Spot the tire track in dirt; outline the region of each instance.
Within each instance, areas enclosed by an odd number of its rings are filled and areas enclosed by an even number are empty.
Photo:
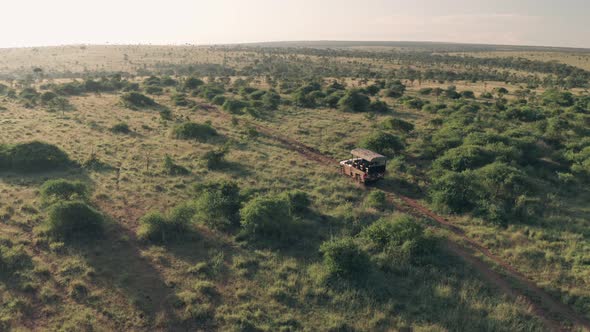
[[[454,225],[445,218],[437,214],[410,198],[387,190],[383,190],[387,195],[389,199],[399,210],[420,218],[425,217],[436,222],[444,228],[452,232],[463,240],[474,250],[485,256],[503,269],[504,274],[517,282],[518,286],[513,285],[506,277],[496,271],[480,259],[476,257],[465,248],[449,239],[446,244],[449,250],[470,264],[486,279],[507,295],[523,300],[537,316],[539,316],[549,329],[555,331],[570,331],[576,328],[582,328],[590,331],[590,321],[543,290],[507,262],[494,254],[482,244],[466,236],[462,230]],[[339,162],[331,157],[325,155],[316,149],[290,138],[280,135],[276,131],[248,120],[240,119],[240,121],[255,129],[266,136],[281,143],[291,150],[298,152],[307,159],[329,166],[335,165]],[[232,117],[214,107],[208,106],[209,110],[213,109],[217,110],[221,118],[228,119]],[[374,190],[377,188],[368,188]]]

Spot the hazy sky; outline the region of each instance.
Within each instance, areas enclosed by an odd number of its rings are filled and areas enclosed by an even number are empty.
[[[169,0],[163,1],[135,0],[1,0],[0,47],[90,43],[199,44],[294,40],[347,40],[436,41],[590,47],[590,0],[362,0]]]

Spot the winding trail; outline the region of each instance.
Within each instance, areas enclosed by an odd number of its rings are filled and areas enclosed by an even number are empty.
[[[489,282],[493,284],[504,293],[525,302],[534,313],[542,320],[549,330],[556,331],[571,331],[576,329],[590,331],[590,321],[542,289],[506,261],[495,255],[483,245],[477,241],[466,236],[463,231],[445,218],[435,213],[415,200],[388,190],[366,187],[370,190],[381,190],[385,192],[389,200],[399,210],[419,218],[426,218],[432,220],[445,229],[450,231],[462,240],[466,246],[449,238],[446,242],[447,249],[460,257],[474,268]],[[300,142],[282,135],[272,129],[245,119],[238,120],[250,126],[266,136],[283,144],[287,149],[298,152],[307,159],[328,166],[337,165],[338,160],[323,154],[319,151]],[[497,272],[486,262],[476,256],[476,254],[482,255],[502,269],[502,273]],[[207,105],[207,110],[216,110],[222,118],[230,120],[231,116],[211,105]]]

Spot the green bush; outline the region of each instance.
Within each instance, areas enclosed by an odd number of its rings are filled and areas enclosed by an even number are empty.
[[[218,95],[214,97],[212,101],[213,104],[220,106],[224,105],[227,99],[225,96],[222,95]]]
[[[203,223],[212,228],[226,230],[239,225],[240,221],[239,212],[241,204],[240,191],[238,185],[234,182],[225,181],[206,184],[201,188],[197,188],[198,196],[195,202],[195,220]]]
[[[49,208],[48,217],[44,224],[47,234],[52,238],[56,240],[72,240],[75,238],[88,238],[90,239],[102,236],[104,219],[102,215],[94,209],[82,201],[62,201],[56,203]]]
[[[436,207],[443,210],[450,210],[450,212],[461,213],[471,211],[474,207],[473,199],[475,196],[475,188],[472,187],[468,174],[452,172],[447,172],[443,175],[435,178],[430,188],[430,197]]]
[[[122,103],[125,107],[133,109],[142,108],[153,107],[157,105],[157,104],[153,99],[142,94],[138,92],[129,92],[122,95],[121,98]]]
[[[384,92],[387,97],[395,98],[399,98],[403,96],[405,92],[406,88],[406,87],[401,81],[397,80],[396,81],[390,82],[387,84],[385,92]]]
[[[110,130],[114,133],[127,134],[128,134],[132,131],[131,130],[128,124],[123,122],[121,122],[112,126]]]
[[[405,146],[401,138],[395,135],[389,133],[383,132],[377,132],[368,136],[367,136],[361,140],[360,145],[361,147],[386,155],[392,156],[402,151],[405,147]]]
[[[348,280],[357,281],[363,279],[368,273],[370,269],[370,260],[366,252],[357,245],[352,238],[348,237],[325,242],[320,246],[320,251],[323,255],[323,264],[329,276]]]
[[[291,209],[291,213],[296,214],[304,213],[308,211],[311,204],[311,199],[307,193],[299,190],[295,190],[286,192],[282,196],[289,202]]]
[[[48,180],[41,186],[40,191],[41,196],[44,201],[49,202],[60,200],[79,200],[77,199],[86,200],[88,193],[88,187],[83,182],[77,181],[72,181],[64,179],[55,179],[53,180]]]
[[[182,139],[187,140],[193,139],[199,141],[206,141],[211,138],[218,135],[216,130],[208,124],[200,124],[192,122],[186,122],[177,126],[173,130],[173,136],[178,139]]]
[[[390,117],[383,121],[382,125],[385,129],[389,129],[402,131],[406,133],[410,132],[414,130],[414,124],[411,123],[400,119]]]
[[[163,88],[159,86],[146,86],[144,89],[144,90],[147,94],[156,95],[161,95],[163,92]]]
[[[281,103],[281,96],[277,93],[273,91],[267,91],[262,98],[263,107],[268,110],[272,111],[278,109],[278,108]]]
[[[384,113],[389,111],[389,107],[386,102],[385,102],[381,100],[378,100],[371,102],[369,106],[369,110],[372,112],[380,113]]]
[[[431,88],[422,88],[417,92],[421,95],[430,95],[433,91],[433,89]]]
[[[162,108],[159,112],[159,114],[162,120],[164,120],[169,121],[173,119],[173,115],[171,110],[167,108]]]
[[[389,263],[404,263],[413,261],[422,256],[433,253],[434,240],[424,235],[424,228],[413,217],[406,215],[402,215],[391,218],[382,218],[372,224],[361,231],[360,237],[367,239],[371,251],[384,252],[389,256]]]
[[[227,99],[223,104],[222,108],[226,111],[233,114],[241,114],[243,111],[248,105],[249,104],[245,102],[240,100],[231,99]]]
[[[383,210],[388,206],[386,194],[383,191],[379,190],[372,190],[367,196],[365,200],[365,205],[371,208],[373,208],[379,210]]]
[[[210,150],[205,153],[202,158],[204,162],[207,169],[216,169],[221,167],[224,161],[224,158],[227,152],[227,150],[222,148],[223,149]]]
[[[140,225],[137,231],[138,239],[156,243],[165,244],[180,240],[188,234],[190,233],[190,224],[195,212],[195,208],[189,204],[181,204],[170,211],[167,216],[157,212],[149,212],[140,219]]]
[[[0,278],[7,278],[15,275],[15,272],[23,269],[32,267],[32,262],[31,258],[27,253],[23,245],[14,245],[9,241],[0,241]]]
[[[358,90],[350,90],[339,100],[338,105],[339,110],[346,112],[365,112],[369,111],[369,108],[371,104],[370,98],[362,93]]]
[[[0,145],[0,170],[8,170],[20,172],[32,172],[49,171],[65,167],[71,164],[67,154],[55,146],[47,143],[36,141],[26,143],[22,143],[14,145]]]
[[[180,175],[186,175],[190,174],[190,171],[186,168],[175,163],[173,159],[168,155],[166,155],[164,160],[163,167],[165,173],[169,175],[175,176]]]
[[[495,157],[494,154],[482,147],[473,145],[462,145],[462,146],[448,150],[440,157],[435,160],[432,167],[436,171],[447,170],[458,171],[458,172],[470,169],[474,169],[485,165],[494,161]]]
[[[258,240],[281,241],[288,241],[293,239],[296,235],[295,222],[290,211],[290,205],[288,201],[282,198],[274,196],[264,196],[255,198],[250,201],[240,210],[241,224],[246,235]]]
[[[189,90],[193,90],[203,85],[204,85],[204,83],[201,79],[193,77],[189,77],[184,83],[184,87]]]
[[[472,212],[488,221],[499,224],[505,224],[510,220],[520,220],[525,214],[527,219],[534,217],[540,210],[535,207],[538,203],[526,197],[532,189],[530,182],[524,173],[513,166],[500,162],[495,162],[477,169],[460,172],[446,172],[442,175],[438,175],[434,178],[430,191],[430,196],[433,202],[438,208],[456,213]]]
[[[171,98],[172,101],[175,106],[186,107],[193,107],[195,104],[192,100],[188,99],[186,94],[182,93],[175,93]]]

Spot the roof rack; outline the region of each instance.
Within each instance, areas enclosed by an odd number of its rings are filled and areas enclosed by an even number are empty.
[[[367,149],[359,148],[358,148],[351,151],[351,154],[356,157],[361,158],[368,161],[373,163],[376,162],[384,162],[388,159],[384,156],[374,152]]]

